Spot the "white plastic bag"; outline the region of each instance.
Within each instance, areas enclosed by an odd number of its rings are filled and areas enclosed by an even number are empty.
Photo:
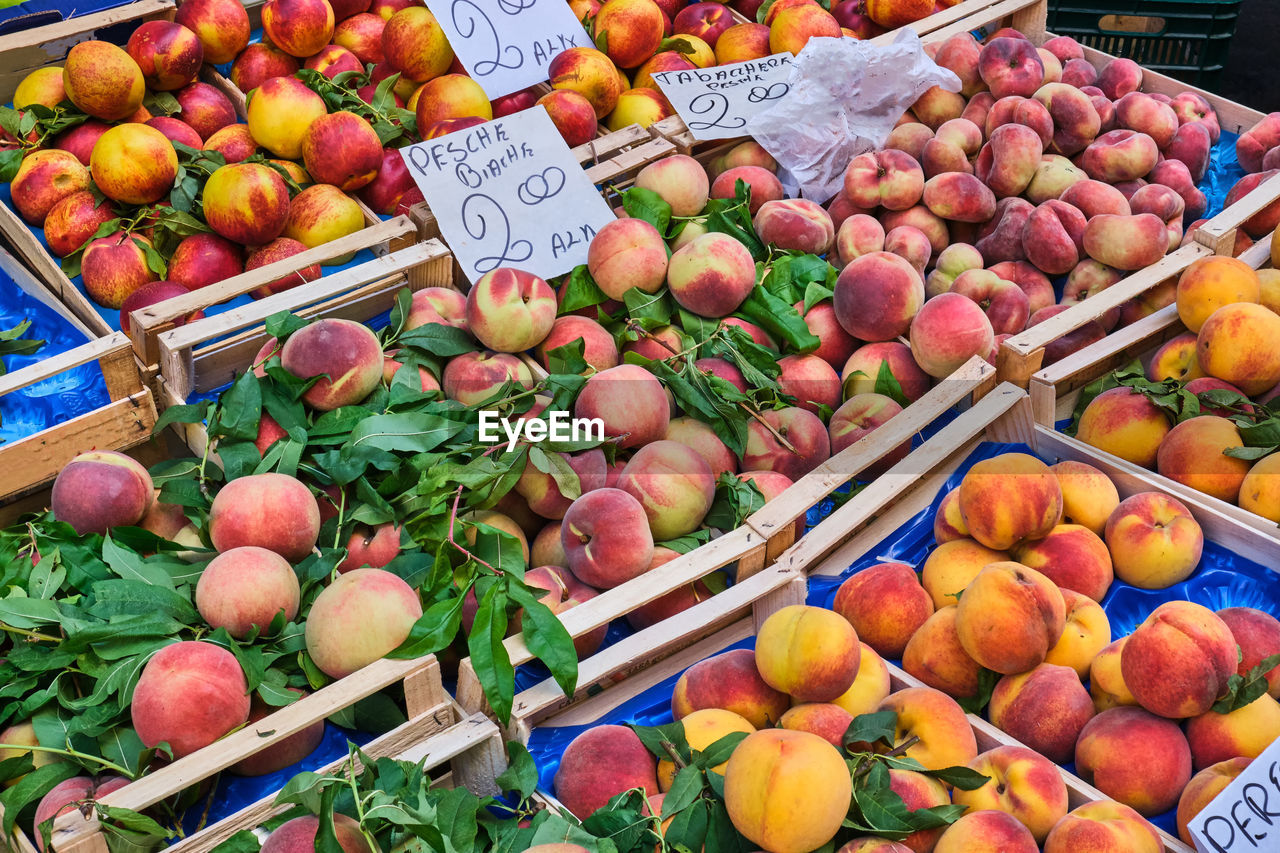
[[[750,118],[746,130],[780,163],[780,178],[789,195],[798,194],[823,204],[839,192],[846,167],[856,155],[881,148],[898,119],[925,91],[935,86],[958,93],[961,82],[952,71],[940,67],[925,53],[917,33],[905,28],[890,46],[881,46],[852,38],[812,38],[794,61],[789,91],[778,103]]]

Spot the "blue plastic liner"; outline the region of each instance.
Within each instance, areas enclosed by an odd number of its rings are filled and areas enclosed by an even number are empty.
[[[1116,579],[1102,603],[1110,623],[1114,639],[1129,635],[1158,605],[1171,600],[1191,600],[1215,610],[1226,607],[1245,606],[1257,608],[1280,618],[1280,576],[1258,564],[1238,556],[1218,544],[1206,541],[1199,567],[1189,579],[1164,590],[1140,590]],[[1025,444],[982,443],[951,476],[930,505],[892,533],[838,576],[810,576],[809,581],[808,604],[830,608],[839,585],[854,573],[885,561],[906,563],[918,568],[934,545],[932,527],[937,508],[946,493],[958,486],[965,473],[977,462],[1008,452],[1034,453]],[[677,676],[668,679],[626,702],[593,725],[630,723],[656,725],[671,721],[670,699]],[[553,790],[553,779],[564,749],[572,739],[592,725],[563,727],[538,727],[533,732],[528,746],[539,766],[540,782],[546,790]],[[1169,832],[1176,833],[1176,810],[1152,818],[1152,823]],[[731,648],[754,647],[754,637]],[[1074,764],[1064,764],[1064,768],[1074,773]]]
[[[29,0],[6,8],[0,8],[0,36],[50,24],[126,5],[131,0],[81,0],[77,2],[70,0]],[[99,33],[111,33],[110,27]],[[123,38],[127,39],[129,32],[125,31]],[[126,24],[131,31],[132,24]]]
[[[0,442],[12,442],[105,405],[110,402],[99,364],[91,363],[64,371],[51,378],[0,397]],[[67,351],[88,342],[88,338],[60,314],[24,290],[7,275],[0,271],[0,329],[9,329],[28,319],[31,323],[23,337],[46,341],[45,345],[31,355],[6,355],[3,360],[6,370],[11,372]]]

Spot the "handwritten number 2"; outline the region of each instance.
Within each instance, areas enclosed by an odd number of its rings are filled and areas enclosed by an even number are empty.
[[[696,115],[704,115],[713,114],[709,120],[703,121],[689,121],[690,130],[705,130],[713,128],[720,128],[730,130],[743,128],[746,123],[745,118],[738,116],[728,123],[724,121],[728,113],[729,103],[727,98],[722,93],[703,93],[694,98],[690,103],[689,110]]]
[[[482,9],[471,0],[454,0],[451,9],[453,23],[461,38],[470,40],[480,30],[487,30],[489,36],[484,40],[492,42],[492,59],[477,61],[471,69],[472,73],[478,76],[488,76],[500,68],[517,69],[522,67],[524,59],[522,50],[514,45],[503,45],[495,26]],[[511,2],[506,0],[502,11],[513,14],[504,7]],[[503,61],[505,56],[511,61]],[[528,6],[533,4],[527,0]]]
[[[475,271],[482,275],[506,264],[519,263],[529,260],[533,253],[532,243],[527,240],[512,241],[510,222],[505,210],[492,198],[482,193],[473,193],[465,199],[461,207],[461,220],[469,236],[476,241],[485,239],[490,227],[490,217],[485,215],[487,209],[492,216],[493,226],[500,231],[489,245],[502,245],[497,255],[490,255],[479,258],[474,265]]]

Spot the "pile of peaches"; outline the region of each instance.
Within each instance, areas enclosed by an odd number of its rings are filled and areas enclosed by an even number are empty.
[[[836,591],[832,609],[788,606],[763,622],[752,651],[732,650],[692,666],[675,684],[671,708],[693,750],[705,749],[730,732],[750,732],[723,766],[725,804],[737,830],[763,850],[808,851],[835,837],[848,810],[848,770],[837,752],[854,717],[877,710],[897,712],[897,745],[928,770],[963,764],[990,778],[977,790],[959,790],[907,769],[891,769],[891,787],[911,810],[957,802],[969,811],[950,827],[916,833],[898,842],[850,839],[861,853],[997,850],[1007,853],[1157,852],[1164,847],[1147,819],[1176,808],[1179,833],[1190,843],[1185,825],[1280,733],[1280,667],[1266,674],[1270,691],[1229,712],[1213,708],[1229,689],[1229,680],[1280,652],[1280,620],[1244,606],[1214,611],[1185,600],[1161,604],[1128,636],[1114,641],[1100,601],[1114,578],[1156,589],[1176,580],[1166,558],[1197,564],[1203,536],[1196,521],[1176,500],[1158,492],[1137,493],[1122,501],[1105,473],[1082,462],[1049,465],[1017,452],[977,462],[943,499],[933,523],[937,545],[921,568],[884,562],[855,572]],[[609,725],[590,729],[566,748],[555,780],[555,795],[581,818],[621,791],[636,787],[660,798],[672,783],[672,767],[650,756],[630,729]],[[960,700],[973,704],[987,678],[995,683],[986,712],[990,721],[1020,743],[979,752]],[[1073,762],[1077,773],[1112,799],[1068,811],[1068,793],[1056,763]],[[927,685],[892,691],[885,661],[892,658]]]
[[[1182,410],[1176,416],[1153,400],[1153,394],[1124,383],[1096,395],[1081,411],[1076,437],[1091,445],[1203,493],[1241,507],[1270,520],[1280,522],[1280,457],[1264,440],[1247,449],[1243,431],[1269,420],[1280,391],[1280,358],[1274,345],[1280,332],[1280,273],[1274,268],[1256,270],[1235,258],[1211,257],[1194,262],[1177,279],[1175,299],[1179,318],[1187,330],[1161,345],[1148,359],[1144,370],[1150,383],[1169,383],[1200,397],[1194,411]],[[1273,257],[1280,256],[1280,238],[1273,238]]]

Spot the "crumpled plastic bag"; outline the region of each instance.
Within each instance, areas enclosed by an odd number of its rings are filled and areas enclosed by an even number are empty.
[[[776,104],[749,119],[747,130],[782,166],[779,175],[788,194],[824,203],[840,192],[845,167],[856,155],[881,148],[900,117],[925,91],[935,86],[958,93],[962,83],[952,71],[941,67],[928,57],[916,32],[904,28],[891,45],[883,46],[850,38],[812,38],[796,58],[790,78],[790,90]]]

